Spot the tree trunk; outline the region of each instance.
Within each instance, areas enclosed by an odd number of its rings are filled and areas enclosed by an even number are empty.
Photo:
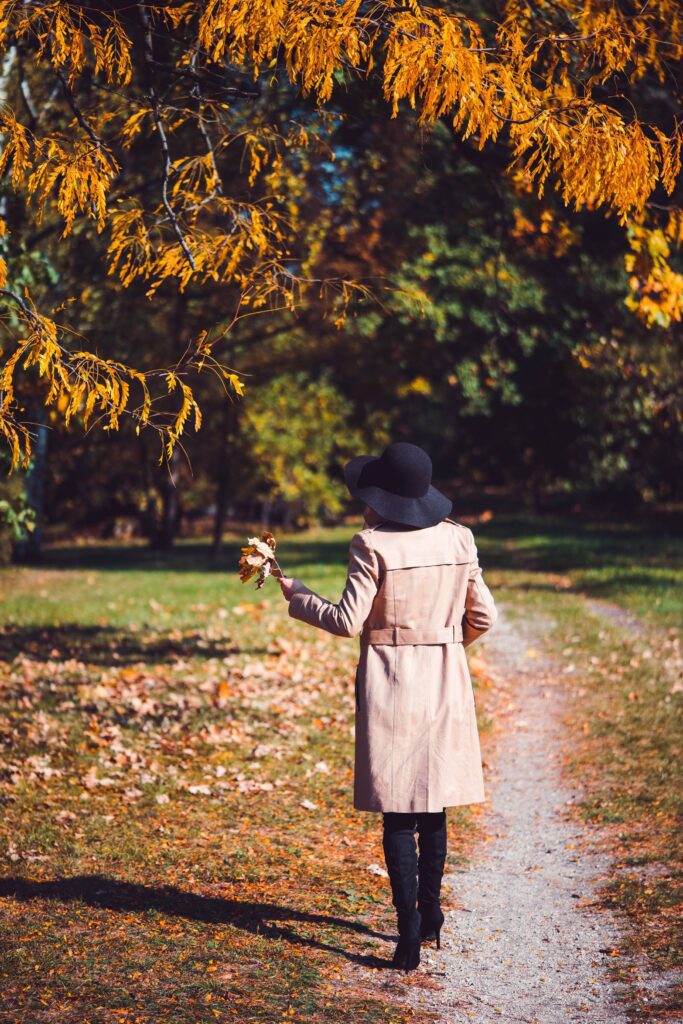
[[[34,512],[35,526],[16,546],[16,557],[22,561],[36,561],[41,557],[44,522],[44,495],[47,470],[48,444],[48,432],[45,407],[37,403],[31,410],[31,418],[36,426],[36,436],[32,448],[31,460],[25,479],[25,493],[26,505]]]
[[[180,524],[182,513],[179,485],[179,471],[183,455],[180,447],[176,445],[168,462],[164,469],[163,478],[160,486],[162,502],[161,520],[159,527],[156,547],[163,549],[169,549],[173,546]],[[174,341],[174,351],[181,352],[185,347],[183,340],[183,332],[187,317],[187,295],[179,292],[176,297],[172,328],[168,336]]]
[[[232,400],[225,406],[223,440],[219,463],[213,531],[212,552],[215,559],[219,557],[222,545],[223,533],[226,512],[234,489],[235,479],[235,445],[239,428],[239,420],[236,401]]]
[[[180,465],[181,453],[177,446],[172,453],[162,487],[162,514],[159,532],[158,545],[161,549],[170,549],[173,545],[180,522],[181,512],[180,494],[176,482],[177,471]]]
[[[159,529],[157,520],[155,494],[150,466],[147,439],[144,431],[139,438],[143,491],[144,489],[144,506],[138,510],[139,519],[143,536],[146,537],[151,547],[157,546]]]
[[[217,484],[212,544],[212,553],[215,560],[219,558],[222,546],[223,531],[230,490],[229,469],[228,468],[220,474]]]

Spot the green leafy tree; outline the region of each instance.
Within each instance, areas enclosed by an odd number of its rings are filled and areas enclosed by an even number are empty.
[[[269,504],[282,499],[291,511],[292,520],[297,525],[307,525],[341,513],[347,493],[339,472],[342,463],[361,451],[370,432],[376,445],[389,439],[376,422],[367,424],[364,431],[351,426],[353,406],[334,386],[327,372],[314,379],[300,371],[276,377],[257,388],[253,399],[245,408],[242,441],[249,458],[246,474],[250,490]]]

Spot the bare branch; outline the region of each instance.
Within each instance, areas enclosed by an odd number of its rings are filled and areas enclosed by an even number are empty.
[[[39,326],[42,326],[41,321],[22,298],[14,292],[5,288],[0,288],[0,295],[7,295],[14,303],[18,305],[26,317]]]
[[[102,142],[78,106],[71,90],[61,68],[56,68],[56,74],[60,81],[67,101],[75,116],[78,122],[97,147],[98,151],[102,153],[114,173],[118,175],[119,169],[117,163],[111,154]]]
[[[147,73],[149,94],[152,104],[154,121],[159,135],[163,161],[162,168],[162,200],[180,245],[192,269],[196,271],[196,263],[182,232],[176,215],[168,199],[168,182],[172,169],[168,142],[160,112],[159,98],[154,82],[151,63],[153,59],[152,30],[149,13],[145,4],[139,4],[139,9],[141,21],[144,29],[144,43],[143,52]]]
[[[38,114],[35,107],[31,93],[29,84],[24,73],[23,52],[19,48],[17,52],[18,60],[18,66],[20,93],[25,108],[29,117],[29,124],[32,131],[36,128],[38,121]]]
[[[210,155],[211,166],[217,183],[213,192],[223,195],[223,186],[216,162],[214,147],[204,120],[204,102],[201,87],[199,75],[195,80],[190,90],[192,95],[197,100],[197,110],[198,126],[205,143],[207,151]],[[197,54],[196,49],[191,58],[191,66],[194,71],[196,66]]]

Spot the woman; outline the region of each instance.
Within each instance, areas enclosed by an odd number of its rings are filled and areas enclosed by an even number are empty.
[[[439,903],[447,849],[446,807],[481,802],[485,797],[473,693],[464,649],[493,625],[497,616],[494,601],[483,579],[471,530],[446,517],[453,503],[431,484],[432,464],[427,452],[411,443],[391,443],[379,457],[360,455],[348,461],[343,473],[350,493],[366,502],[364,527],[352,537],[347,581],[338,605],[326,600],[292,577],[279,578],[290,616],[340,636],[361,636],[355,683],[356,709],[355,738],[354,809],[383,813],[383,847],[400,937],[391,963],[408,971],[420,964],[420,942],[435,936],[438,948],[444,916]]]

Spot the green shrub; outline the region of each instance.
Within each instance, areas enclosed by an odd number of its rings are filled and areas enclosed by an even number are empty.
[[[25,536],[27,531],[33,530],[34,520],[32,512],[26,507],[24,495],[24,478],[16,473],[10,476],[0,475],[0,567],[7,564],[11,561],[15,542]],[[5,470],[0,462],[0,474]]]

